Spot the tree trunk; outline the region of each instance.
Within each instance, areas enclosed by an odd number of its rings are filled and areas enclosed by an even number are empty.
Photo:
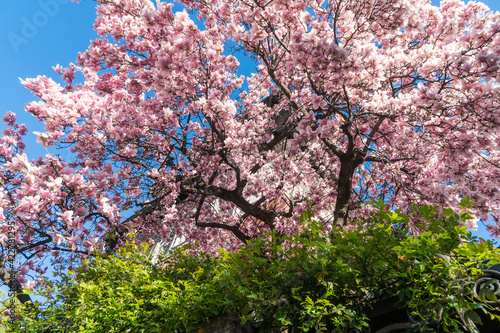
[[[23,292],[22,286],[20,282],[16,279],[6,267],[5,259],[0,261],[1,266],[0,269],[0,278],[4,284],[9,287],[10,291],[15,292],[17,298],[22,304],[30,302],[33,304],[31,299],[29,295]]]
[[[347,222],[349,210],[349,206],[351,202],[353,183],[352,185],[353,175],[356,169],[364,160],[365,155],[360,149],[355,149],[352,151],[346,153],[339,157],[341,164],[338,181],[337,192],[337,196],[334,214],[334,224],[335,228],[343,228]]]

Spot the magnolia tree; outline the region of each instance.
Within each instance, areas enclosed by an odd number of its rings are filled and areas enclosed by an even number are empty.
[[[106,247],[112,249],[126,233],[158,235],[166,239],[175,234],[198,244],[203,251],[214,251],[220,247],[233,250],[265,229],[287,234],[299,231],[299,215],[309,206],[329,230],[349,227],[349,221],[369,215],[371,198],[381,198],[391,206],[407,210],[413,205],[431,204],[460,210],[458,204],[465,195],[474,200],[476,221],[498,222],[500,215],[500,16],[479,3],[444,0],[438,8],[423,0],[265,0],[182,1],[181,10],[173,12],[174,4],[144,0],[99,0],[95,29],[100,36],[68,68],[54,67],[65,83],[61,84],[44,76],[21,82],[40,99],[27,105],[25,110],[45,123],[45,133],[38,133],[38,141],[47,147],[68,147],[75,154],[71,164],[51,155],[34,162],[27,159],[12,128],[4,137],[2,183],[3,226],[15,223],[20,252],[26,260],[24,272],[37,267],[35,261],[51,253],[59,263],[67,252],[72,259]],[[487,226],[492,235],[500,236],[500,227],[494,224]],[[9,114],[10,125],[17,127]]]

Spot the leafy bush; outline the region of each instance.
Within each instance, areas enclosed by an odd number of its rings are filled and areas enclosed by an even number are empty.
[[[101,255],[87,262],[74,272],[60,275],[53,288],[40,291],[45,296],[49,296],[49,301],[42,305],[37,313],[29,313],[12,331],[35,332],[165,332],[188,331],[195,328],[213,316],[224,311],[225,304],[212,301],[221,288],[214,282],[218,259],[206,256],[190,256],[177,253],[178,263],[171,269],[163,270],[148,263],[148,247],[129,243],[127,247],[120,249],[115,255],[108,257]]]
[[[438,211],[436,207],[415,208],[412,217],[395,212],[388,212],[383,204],[378,202],[380,210],[369,219],[358,223],[348,230],[338,231],[332,242],[326,241],[328,232],[306,211],[302,216],[303,230],[299,235],[289,236],[270,233],[241,247],[237,253],[221,251],[218,257],[201,254],[191,255],[182,247],[164,259],[161,268],[147,263],[147,247],[130,244],[111,257],[97,256],[75,271],[63,274],[55,286],[50,301],[40,306],[38,313],[27,313],[21,322],[12,327],[12,331],[35,332],[180,332],[203,331],[203,324],[237,314],[242,321],[265,332],[278,332],[286,328],[291,332],[339,332],[349,329],[360,332],[368,330],[367,311],[379,300],[397,296],[399,307],[408,309],[421,323],[416,329],[443,331],[475,331],[480,319],[477,312],[491,313],[492,318],[499,319],[486,300],[497,300],[489,289],[483,289],[476,298],[473,289],[475,281],[486,266],[500,263],[500,255],[491,242],[473,237],[462,224],[471,217],[468,213],[456,214],[449,210]]]

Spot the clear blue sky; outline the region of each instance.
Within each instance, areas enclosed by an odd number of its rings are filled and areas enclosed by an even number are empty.
[[[19,122],[27,124],[30,130],[29,136],[26,140],[28,145],[28,155],[33,158],[39,155],[45,155],[45,149],[35,143],[36,138],[31,132],[36,131],[43,131],[43,126],[32,117],[24,112],[24,105],[34,99],[31,93],[20,84],[19,78],[28,78],[40,75],[57,78],[57,74],[52,70],[52,66],[59,64],[66,68],[69,63],[75,62],[79,51],[84,51],[88,48],[90,40],[97,37],[92,27],[95,17],[95,2],[91,0],[81,0],[80,4],[74,3],[69,0],[16,0],[11,1],[3,1],[0,13],[0,118],[7,111],[14,111],[18,116]],[[484,1],[492,10],[500,11],[500,0],[486,0]],[[439,1],[432,0],[432,3],[437,5]],[[478,233],[483,237],[487,235],[483,232]]]

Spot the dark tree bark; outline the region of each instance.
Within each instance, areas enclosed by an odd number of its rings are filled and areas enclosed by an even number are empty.
[[[17,298],[22,304],[29,303],[27,302],[33,303],[29,295],[23,292],[22,285],[15,277],[6,267],[7,260],[4,257],[0,262],[0,278],[5,285],[9,287],[10,291],[15,292]]]
[[[363,163],[365,154],[360,149],[354,149],[354,150],[341,155],[339,157],[341,164],[338,181],[337,192],[337,198],[334,213],[334,225],[338,228],[343,228],[347,222],[350,203],[351,205],[353,184],[352,183],[354,173],[357,167],[362,163]]]

